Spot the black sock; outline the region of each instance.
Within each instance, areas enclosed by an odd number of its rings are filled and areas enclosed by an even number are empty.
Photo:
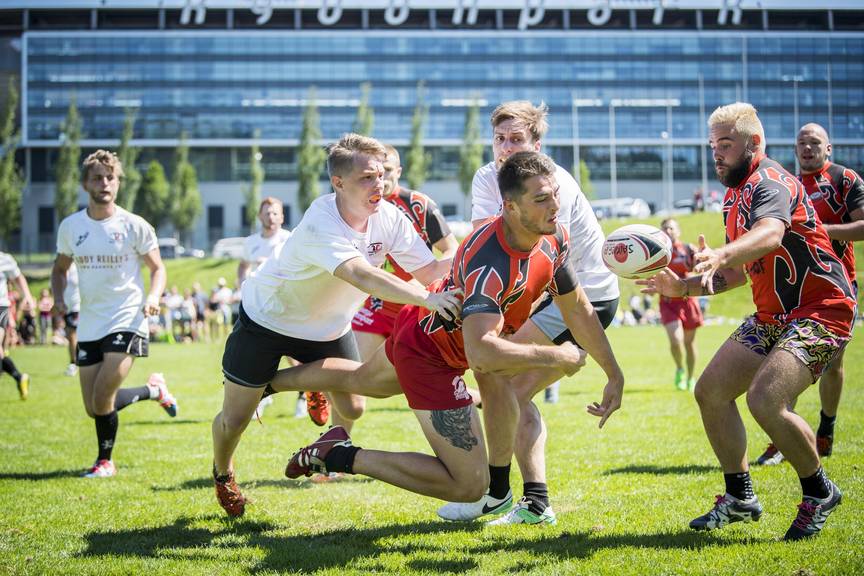
[[[143,387],[127,388],[122,388],[118,390],[115,399],[114,408],[116,412],[132,404],[142,400],[150,400],[150,390],[148,386],[141,386]]]
[[[7,373],[14,378],[16,382],[19,382],[21,378],[21,374],[20,374],[11,358],[7,356],[2,358],[2,370]]]
[[[325,459],[325,465],[328,473],[337,472],[341,472],[353,474],[353,466],[356,455],[360,448],[356,446],[334,446],[329,452]]]
[[[824,469],[820,466],[816,473],[806,478],[800,478],[803,494],[810,497],[821,499],[825,499],[831,495],[831,490],[827,476],[824,471]]]
[[[834,427],[836,420],[836,415],[832,417],[827,416],[824,412],[820,410],[820,422],[817,433],[817,436],[828,437],[833,437],[834,431]]]
[[[116,410],[108,414],[104,415],[97,415],[94,417],[99,448],[97,460],[110,460],[118,428],[118,415]]]
[[[532,482],[527,482],[523,484],[523,496],[530,501],[528,510],[538,515],[542,514],[549,505],[548,488],[546,483]]]
[[[724,474],[724,478],[726,486],[726,493],[741,500],[749,500],[755,496],[749,471],[739,473]]]
[[[493,498],[500,499],[505,498],[510,491],[510,485],[509,480],[511,465],[507,464],[506,466],[497,466],[489,465],[490,478],[489,493]]]

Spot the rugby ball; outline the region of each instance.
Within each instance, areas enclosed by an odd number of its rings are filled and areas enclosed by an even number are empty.
[[[671,259],[672,243],[668,236],[658,228],[643,224],[631,224],[617,229],[607,237],[603,245],[602,254],[603,261],[607,268],[619,277],[631,279],[644,278],[652,276],[668,265]]]

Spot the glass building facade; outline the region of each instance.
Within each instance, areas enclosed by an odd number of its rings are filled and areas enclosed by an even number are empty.
[[[401,146],[407,145],[420,82],[429,113],[423,141],[434,157],[430,177],[452,212],[465,217],[456,178],[467,105],[479,101],[484,119],[499,102],[518,99],[548,103],[551,128],[544,142],[547,152],[567,168],[578,158],[586,162],[598,195],[641,195],[660,209],[707,180],[715,187],[706,141],[705,117],[717,106],[737,100],[751,101],[759,110],[772,156],[794,169],[792,144],[798,125],[816,121],[828,129],[835,146],[835,160],[861,170],[864,164],[864,38],[864,12],[745,11],[738,25],[719,26],[715,12],[696,10],[667,11],[664,25],[653,24],[650,10],[615,10],[605,27],[590,26],[575,10],[548,10],[536,28],[517,30],[513,10],[481,10],[473,26],[451,26],[450,14],[416,9],[401,28],[382,24],[380,10],[355,10],[328,27],[316,20],[314,10],[285,10],[262,27],[248,21],[251,16],[240,10],[207,11],[208,24],[190,31],[177,24],[179,11],[87,11],[65,18],[66,26],[28,26],[21,32],[22,132],[30,182],[51,182],[62,120],[73,97],[83,118],[84,148],[117,145],[126,109],[137,109],[135,143],[142,148],[141,162],[168,158],[181,133],[186,133],[201,182],[242,182],[248,175],[248,149],[259,132],[268,181],[291,183],[296,175],[296,149],[304,106],[312,98],[318,104],[324,141],[332,140],[351,128],[361,96],[361,84],[370,83],[376,138]]]

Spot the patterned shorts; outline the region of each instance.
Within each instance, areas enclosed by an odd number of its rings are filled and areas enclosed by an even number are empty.
[[[729,338],[742,344],[759,355],[766,356],[775,348],[787,351],[804,363],[810,371],[815,383],[831,361],[846,345],[850,339],[835,335],[820,323],[810,319],[795,319],[783,325],[777,325],[760,322],[753,316],[749,316]]]

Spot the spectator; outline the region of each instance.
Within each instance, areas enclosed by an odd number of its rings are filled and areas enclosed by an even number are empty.
[[[46,288],[41,290],[39,299],[37,305],[39,313],[39,343],[43,345],[47,342],[49,328],[51,324],[54,302],[49,289]]]

